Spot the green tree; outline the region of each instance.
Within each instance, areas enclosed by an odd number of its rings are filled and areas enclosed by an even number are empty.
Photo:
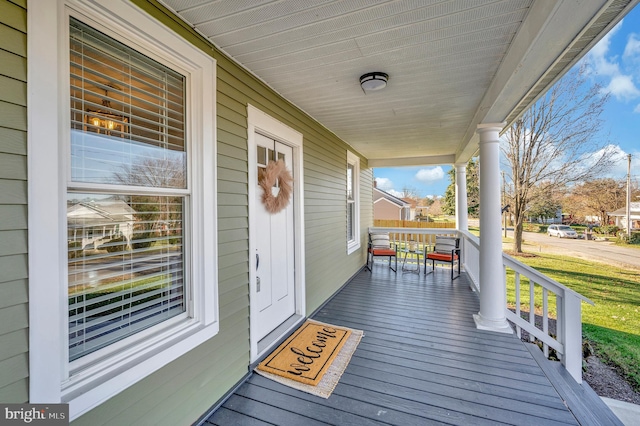
[[[467,194],[468,212],[469,216],[475,218],[479,217],[480,209],[479,173],[479,164],[477,160],[472,158],[467,164],[466,169],[466,182]]]
[[[479,184],[479,169],[477,159],[471,158],[466,166],[467,209],[469,217],[478,217],[480,209]],[[446,188],[442,207],[443,214],[450,215],[455,214],[455,187],[456,175],[455,168],[451,168],[448,172],[450,183]]]

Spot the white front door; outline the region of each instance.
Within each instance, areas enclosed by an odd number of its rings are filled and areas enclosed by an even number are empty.
[[[268,213],[262,202],[263,190],[257,183],[269,161],[284,160],[288,170],[293,174],[293,148],[256,132],[255,141],[257,172],[253,183],[255,198],[255,250],[252,261],[255,272],[255,298],[251,302],[254,306],[256,318],[253,322],[252,338],[260,340],[293,315],[296,309],[295,286],[295,266],[294,198],[293,193],[287,207],[276,213]],[[279,192],[277,182],[272,189],[274,196]]]

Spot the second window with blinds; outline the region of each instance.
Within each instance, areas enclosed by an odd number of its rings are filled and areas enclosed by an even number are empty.
[[[346,204],[347,210],[347,254],[354,252],[360,247],[360,241],[359,186],[360,161],[359,157],[347,150],[347,172],[346,176],[347,190]]]

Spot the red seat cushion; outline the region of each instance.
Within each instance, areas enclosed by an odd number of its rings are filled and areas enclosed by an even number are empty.
[[[434,253],[430,253],[427,255],[427,259],[431,259],[451,262],[453,257],[449,254]],[[457,260],[459,256],[455,255],[454,255],[453,259]]]
[[[372,255],[383,256],[395,256],[396,254],[395,250],[391,249],[370,249],[368,250],[374,254]]]

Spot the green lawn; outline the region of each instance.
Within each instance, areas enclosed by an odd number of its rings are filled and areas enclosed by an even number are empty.
[[[635,389],[640,390],[640,272],[633,270],[629,270],[575,258],[548,254],[536,253],[536,257],[518,257],[519,260],[592,300],[596,306],[582,303],[583,335],[590,342],[599,358],[615,366],[626,376]],[[508,302],[514,304],[513,273],[508,278]],[[528,302],[528,285],[524,282],[521,291],[523,302]],[[536,306],[541,306],[541,294],[536,294]],[[550,303],[550,312],[555,316],[555,305]],[[555,302],[555,298],[550,298],[549,302]]]
[[[630,248],[638,250],[640,250],[640,242],[634,243],[629,243],[618,241],[616,241],[616,245]]]

